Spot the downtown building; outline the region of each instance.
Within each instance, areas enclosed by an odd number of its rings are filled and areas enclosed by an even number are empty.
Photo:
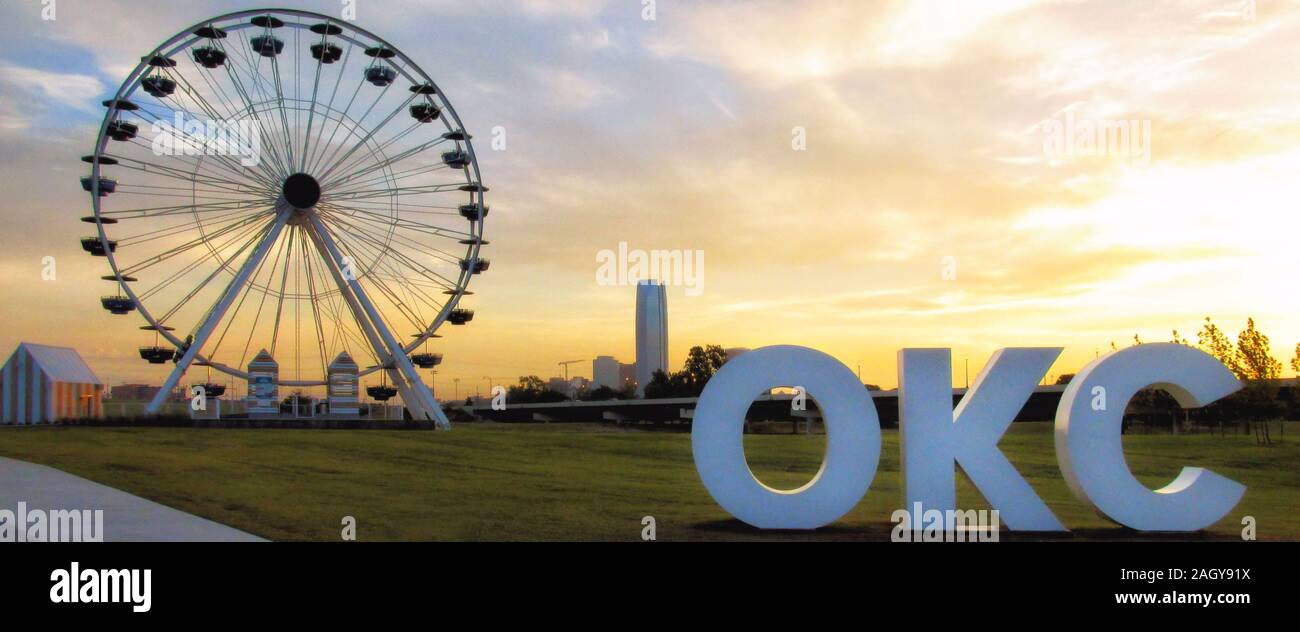
[[[666,292],[666,286],[658,281],[642,280],[637,284],[636,303],[636,367],[637,395],[644,396],[645,388],[650,382],[655,371],[668,372],[668,354]]]

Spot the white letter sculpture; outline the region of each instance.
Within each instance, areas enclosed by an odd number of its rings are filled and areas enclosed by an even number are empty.
[[[1062,524],[996,446],[1060,352],[1061,348],[1015,348],[996,351],[954,411],[952,404],[950,349],[903,349],[898,354],[901,462],[905,507],[919,506],[943,512],[956,510],[955,465],[959,465],[1010,529],[1025,531],[1065,531]],[[911,528],[918,529],[921,517],[917,515]]]
[[[1168,486],[1152,491],[1135,479],[1127,466],[1121,443],[1122,420],[1127,401],[1143,388],[1156,387],[1168,392],[1184,407],[1197,407],[1210,403],[1242,388],[1240,382],[1215,358],[1197,349],[1175,343],[1149,343],[1124,349],[1096,359],[1077,374],[1064,393],[1056,415],[1055,440],[1058,462],[1070,489],[1078,498],[1104,516],[1124,526],[1143,531],[1192,531],[1208,527],[1227,515],[1243,496],[1245,486],[1202,468],[1186,467]],[[1095,386],[1104,387],[1110,405],[1098,411],[1090,403],[1090,393]]]
[[[798,346],[773,346],[755,350],[730,360],[709,380],[697,403],[692,429],[692,449],[698,473],[713,499],[734,516],[756,527],[768,529],[812,529],[831,523],[849,512],[865,494],[874,478],[880,454],[880,430],[878,416],[869,394],[850,369],[827,354]],[[772,387],[801,385],[818,404],[826,426],[826,453],[821,468],[810,482],[798,489],[786,491],[770,488],[757,479],[747,465],[743,443],[744,417],[754,398]]]

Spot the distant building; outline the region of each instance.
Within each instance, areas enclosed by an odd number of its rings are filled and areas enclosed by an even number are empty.
[[[548,380],[548,389],[558,393],[567,393],[570,385],[568,380],[562,377],[553,377]]]
[[[592,382],[583,376],[575,376],[570,381],[570,396],[575,397],[579,394],[584,392],[592,388]]]
[[[346,351],[342,351],[328,367],[327,372],[328,381],[327,388],[330,415],[342,415],[355,416],[359,414],[359,389],[358,366]]]
[[[591,383],[587,378],[580,376],[576,376],[569,379],[561,377],[553,377],[548,380],[548,389],[555,392],[563,394],[568,397],[575,398],[590,387]]]
[[[622,385],[622,381],[619,376],[620,363],[613,356],[599,356],[593,360],[593,376],[592,383],[596,388],[607,387],[614,390],[618,390]]]
[[[667,330],[666,289],[664,285],[656,281],[643,280],[638,283],[636,298],[636,377],[638,394],[642,396],[655,371],[668,372],[667,354],[668,343]]]
[[[250,415],[278,415],[280,410],[280,403],[278,395],[278,364],[266,350],[262,349],[249,364],[247,368],[248,380],[247,410]]]
[[[23,342],[19,345],[3,366],[3,404],[0,416],[4,424],[22,425],[53,422],[64,418],[103,417],[102,400],[104,386],[74,349]]]
[[[636,384],[636,367],[635,363],[619,363],[619,387],[620,389],[630,384]]]
[[[110,387],[110,396],[113,401],[151,401],[161,387],[145,384],[122,384]]]

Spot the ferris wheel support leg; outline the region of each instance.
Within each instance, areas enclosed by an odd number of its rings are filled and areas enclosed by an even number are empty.
[[[268,231],[249,256],[229,284],[220,300],[209,313],[198,329],[190,345],[145,410],[146,414],[156,415],[215,329],[250,277],[270,250],[284,227],[293,210],[286,205],[277,205],[277,214]]]
[[[386,326],[356,279],[345,276],[342,271],[347,267],[344,258],[314,211],[308,214],[312,230],[307,231],[316,247],[320,250],[345,300],[373,346],[377,356],[389,366],[389,372],[413,418],[434,421],[436,426],[443,429],[450,429],[450,423],[427,386],[420,379],[405,351]]]

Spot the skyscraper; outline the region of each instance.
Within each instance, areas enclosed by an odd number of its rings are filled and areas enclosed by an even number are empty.
[[[593,360],[593,377],[592,382],[596,388],[602,387],[607,387],[614,390],[618,390],[622,386],[619,377],[619,362],[613,356],[599,356]]]
[[[636,305],[636,377],[638,384],[637,391],[639,395],[644,395],[645,388],[650,382],[655,371],[668,371],[667,356],[668,352],[666,298],[666,287],[660,282],[649,280],[642,280],[637,284]]]

